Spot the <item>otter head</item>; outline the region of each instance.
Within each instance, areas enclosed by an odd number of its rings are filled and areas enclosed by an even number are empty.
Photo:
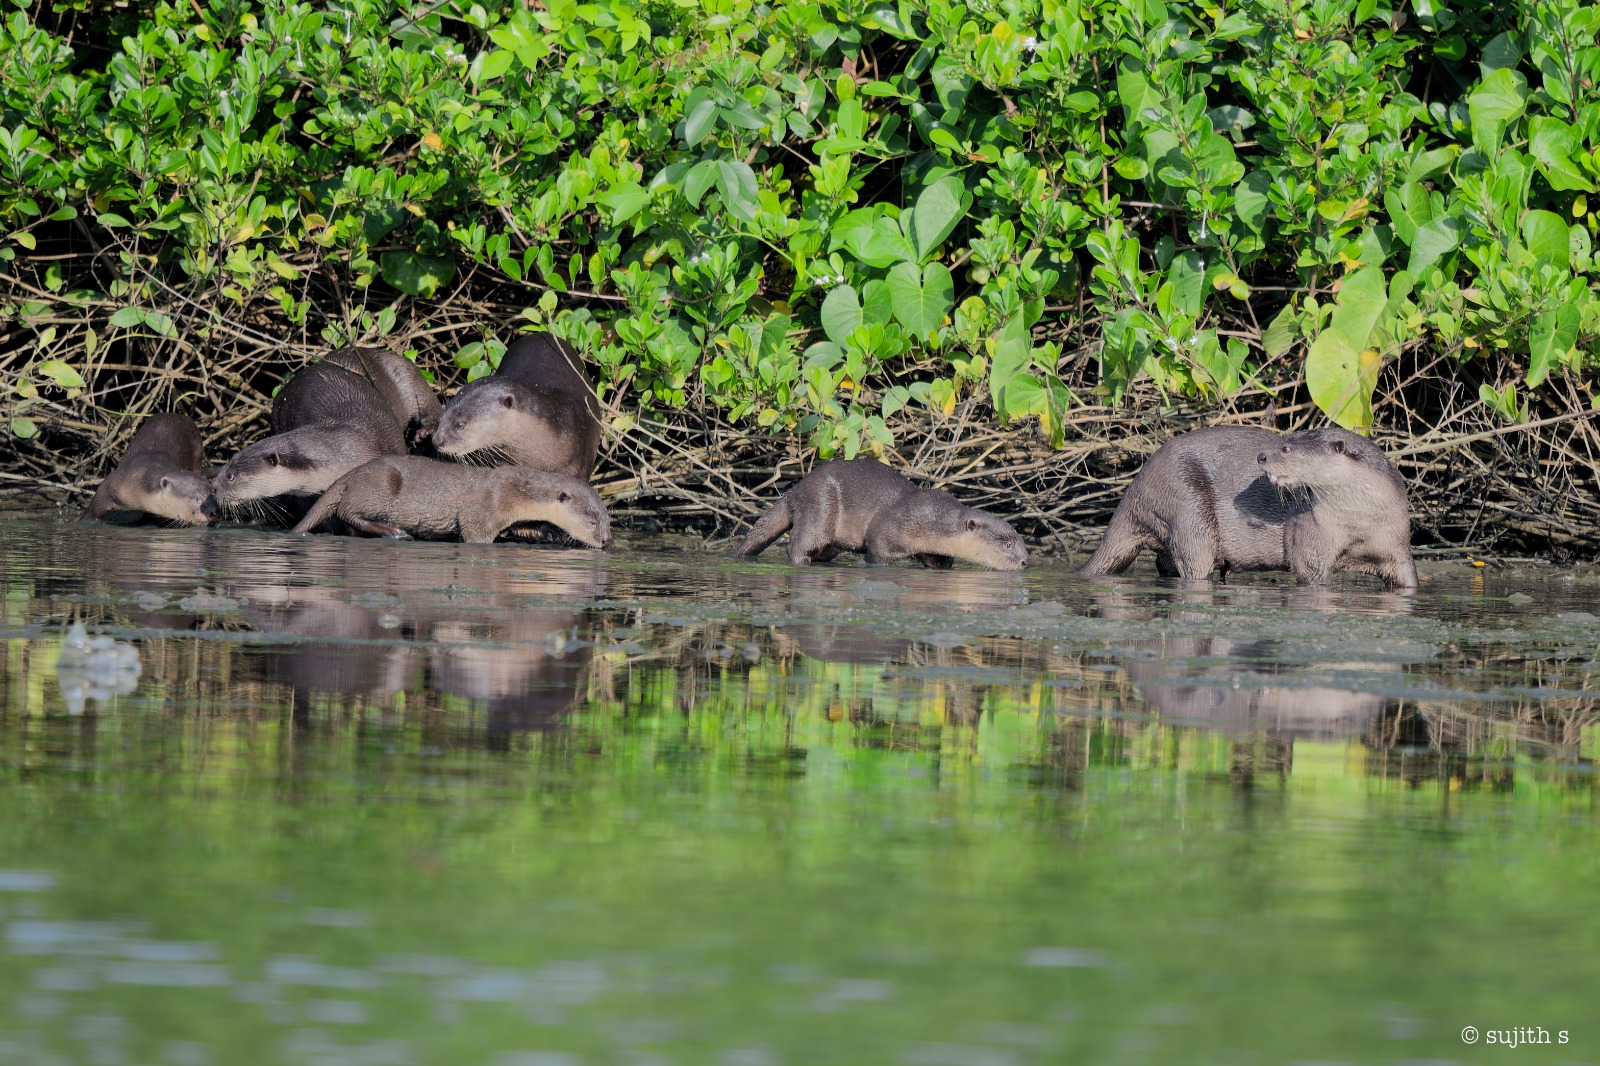
[[[291,494],[304,495],[320,494],[344,472],[371,457],[351,455],[340,462],[321,457],[338,453],[327,448],[305,447],[319,443],[316,434],[326,435],[329,431],[312,428],[271,436],[251,444],[234,455],[217,474],[213,487],[217,501],[225,507],[250,501]]]
[[[573,539],[590,547],[609,548],[611,541],[609,515],[598,493],[586,483],[574,478],[529,470],[517,479],[517,487],[529,501],[538,505],[542,519],[561,529]]]
[[[1022,537],[1006,522],[985,512],[972,508],[963,508],[951,550],[944,553],[994,570],[1020,570],[1026,565],[1027,551]]]
[[[524,421],[532,415],[528,390],[518,383],[492,377],[469,384],[453,398],[440,415],[437,427],[431,433],[435,451],[444,456],[459,457],[481,452],[491,455],[516,445],[537,430]]]
[[[210,524],[218,516],[220,508],[208,482],[199,474],[181,470],[168,470],[153,478],[144,486],[146,491],[143,501],[143,509],[147,513],[185,525],[197,526]]]
[[[1392,470],[1381,450],[1370,442],[1346,430],[1335,428],[1324,428],[1288,435],[1276,446],[1258,453],[1258,463],[1272,485],[1283,490],[1306,489],[1325,493],[1375,473],[1388,478]]]

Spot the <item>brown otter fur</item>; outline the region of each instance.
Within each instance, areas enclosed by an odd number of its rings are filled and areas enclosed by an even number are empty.
[[[206,525],[215,519],[220,508],[205,478],[202,440],[193,420],[182,414],[157,414],[147,419],[135,433],[118,465],[98,488],[80,521],[102,520],[122,524],[135,522],[148,515],[187,525]]]
[[[542,522],[553,524],[581,543],[602,548],[610,545],[609,519],[601,499],[587,483],[562,475],[516,467],[470,468],[417,456],[385,456],[367,463],[339,478],[322,496],[293,532],[308,532],[335,518],[355,530],[375,535],[397,536],[403,533],[427,539],[459,539],[469,543],[488,543],[505,530],[525,523]]]
[[[1409,526],[1403,483],[1379,448],[1345,430],[1323,430],[1285,436],[1259,427],[1212,427],[1179,435],[1159,449],[1134,479],[1114,513],[1101,544],[1079,572],[1090,575],[1121,574],[1143,548],[1153,549],[1160,574],[1190,580],[1206,579],[1220,565],[1225,580],[1229,571],[1289,569],[1307,583],[1325,583],[1333,571],[1348,570],[1377,574],[1395,587],[1415,587],[1415,569],[1410,565]],[[1275,486],[1264,471],[1265,457],[1287,446],[1296,457],[1295,474],[1285,473]],[[1386,544],[1396,566],[1369,564],[1368,539],[1357,534],[1362,529],[1372,532],[1371,544]],[[1403,549],[1405,565],[1399,565],[1394,550]],[[1343,452],[1332,452],[1331,441],[1340,440]]]
[[[1313,503],[1311,510],[1295,516],[1285,525],[1285,552],[1289,567],[1302,582],[1324,585],[1335,571],[1378,575],[1390,588],[1416,589],[1418,582],[1410,545],[1409,507],[1404,480],[1381,449],[1368,440],[1343,429],[1330,427],[1290,435],[1274,448],[1264,448],[1256,457],[1270,484],[1283,493],[1309,493]]]
[[[213,485],[219,502],[228,508],[276,497],[317,495],[323,492],[343,474],[381,455],[405,455],[408,427],[420,440],[434,433],[442,408],[413,364],[395,353],[373,348],[343,348],[294,375],[276,394],[270,416],[273,434],[242,449],[220,471]]]
[[[449,457],[471,457],[554,472],[587,480],[595,464],[600,442],[600,407],[577,354],[567,343],[549,334],[534,334],[519,339],[506,350],[496,373],[465,386],[445,408],[433,440],[438,453]]]
[[[789,531],[788,559],[795,566],[830,560],[841,551],[861,552],[871,564],[886,564],[913,557],[927,567],[949,569],[957,559],[994,569],[1019,570],[1026,564],[1026,550],[1021,537],[1003,520],[961,504],[946,492],[919,488],[887,466],[870,459],[830,461],[818,465],[755,523],[734,554],[754,556]]]

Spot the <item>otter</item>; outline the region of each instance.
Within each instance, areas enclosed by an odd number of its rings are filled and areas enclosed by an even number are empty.
[[[950,569],[956,559],[999,570],[1018,570],[1026,564],[1026,549],[1020,536],[1007,523],[987,513],[963,505],[942,490],[921,489],[890,468],[870,459],[829,461],[818,465],[756,522],[734,553],[739,556],[755,556],[789,530],[788,560],[794,566],[829,561],[841,551],[861,552],[871,564],[887,564],[912,557],[927,568]]]
[[[336,350],[293,376],[276,394],[271,411],[271,429],[276,435],[307,426],[348,421],[353,405],[370,408],[374,394],[392,417],[406,439],[418,442],[430,438],[438,426],[443,407],[416,366],[404,357],[382,348],[349,347]]]
[[[1303,583],[1324,584],[1335,570],[1377,574],[1393,587],[1415,588],[1416,581],[1409,550],[1409,518],[1403,482],[1378,447],[1345,430],[1327,429],[1283,436],[1260,427],[1211,427],[1179,435],[1161,447],[1137,475],[1116,508],[1101,544],[1079,572],[1090,576],[1123,573],[1142,548],[1152,549],[1161,576],[1203,581],[1220,565],[1224,581],[1230,571],[1291,570]]]
[[[382,455],[406,455],[408,429],[421,441],[434,434],[442,408],[413,364],[395,353],[371,348],[343,348],[292,376],[279,391],[271,407],[271,435],[244,448],[226,463],[213,484],[220,504],[231,509],[269,498],[315,496],[327,490],[341,475]]]
[[[418,456],[381,456],[343,475],[326,491],[292,532],[307,533],[336,518],[355,531],[380,536],[410,535],[425,539],[456,539],[471,543],[491,543],[498,534],[526,523],[544,522],[557,526],[578,542],[603,549],[611,543],[609,519],[600,497],[586,482],[562,475],[519,467],[471,468]]]
[[[1307,584],[1326,584],[1334,572],[1355,572],[1379,576],[1390,588],[1415,589],[1419,585],[1410,546],[1409,506],[1404,480],[1383,451],[1370,441],[1344,429],[1328,427],[1290,435],[1274,448],[1264,448],[1256,458],[1270,485],[1283,493],[1308,493],[1315,504],[1310,511],[1297,515],[1285,525],[1285,552],[1289,568]]]
[[[101,520],[126,525],[150,515],[185,525],[204,525],[214,521],[220,509],[204,475],[203,444],[193,419],[181,414],[156,414],[147,419],[135,433],[118,465],[98,488],[79,521]]]
[[[592,387],[582,370],[578,354],[565,342],[547,333],[521,337],[507,349],[495,374],[466,385],[445,407],[433,439],[439,455],[530,467],[587,480],[597,459],[600,437],[600,407]]]

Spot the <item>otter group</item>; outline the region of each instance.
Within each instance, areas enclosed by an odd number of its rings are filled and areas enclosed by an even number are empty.
[[[269,435],[234,454],[208,484],[198,430],[186,415],[154,415],[136,433],[122,461],[96,492],[83,520],[135,521],[145,514],[187,525],[209,524],[224,510],[264,516],[298,510],[297,534],[335,528],[370,535],[489,542],[501,536],[537,540],[552,526],[575,543],[603,549],[612,542],[606,508],[587,480],[597,459],[601,432],[599,402],[574,350],[542,333],[512,343],[494,374],[470,383],[443,406],[412,362],[380,348],[342,348],[288,380],[273,401]],[[1284,435],[1264,427],[1213,427],[1179,435],[1152,455],[1120,501],[1101,544],[1079,573],[1105,576],[1123,572],[1141,550],[1151,549],[1161,575],[1194,581],[1234,571],[1288,569],[1303,583],[1326,584],[1337,571],[1375,575],[1392,588],[1416,588],[1404,481],[1381,450],[1360,436],[1332,427]],[[795,566],[829,561],[842,552],[857,552],[876,565],[911,559],[930,569],[949,569],[957,561],[998,570],[1020,570],[1028,557],[1022,537],[1005,522],[935,489],[920,488],[884,464],[859,458],[820,463],[751,527],[734,554],[753,558],[788,532],[788,561]],[[410,453],[430,449],[442,459]]]

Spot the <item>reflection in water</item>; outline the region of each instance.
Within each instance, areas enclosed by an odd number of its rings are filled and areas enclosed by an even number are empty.
[[[0,1063],[967,1063],[1459,1060],[1459,1027],[1499,1012],[1557,1029],[1585,1017],[1596,971],[1586,888],[1600,859],[1593,788],[1600,627],[1587,583],[1442,572],[1416,597],[1255,581],[1197,590],[1134,577],[1090,582],[1045,564],[1022,573],[740,563],[670,540],[600,552],[307,538],[245,530],[144,531],[25,520],[0,545],[0,672]],[[139,653],[137,687],[77,716],[53,681],[63,631],[74,621]]]

